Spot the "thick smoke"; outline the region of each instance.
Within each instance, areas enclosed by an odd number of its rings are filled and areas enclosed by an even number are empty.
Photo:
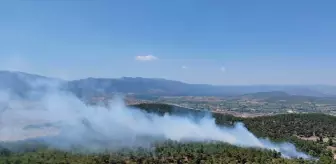
[[[34,99],[27,101],[13,97],[7,92],[1,92],[0,97],[0,140],[5,141],[21,140],[28,139],[37,138],[44,141],[50,146],[62,149],[70,149],[74,145],[86,148],[93,150],[101,148],[110,149],[116,149],[124,147],[146,147],[157,141],[169,140],[180,141],[220,141],[244,147],[252,147],[270,149],[281,152],[284,157],[295,157],[310,158],[306,154],[296,151],[295,147],[289,143],[273,143],[266,139],[259,139],[246,129],[242,123],[238,123],[232,127],[220,127],[216,125],[214,119],[210,117],[205,117],[196,122],[186,117],[169,115],[160,116],[143,112],[126,106],[121,99],[116,99],[110,103],[109,107],[89,106],[73,95],[69,93],[61,91],[56,87],[52,87],[46,90],[43,90],[43,94],[33,94]]]

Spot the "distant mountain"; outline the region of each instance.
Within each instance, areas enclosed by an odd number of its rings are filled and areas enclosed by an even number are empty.
[[[245,94],[250,93],[275,91],[284,92],[290,95],[319,96],[318,97],[332,96],[336,95],[336,91],[331,93],[332,92],[324,92],[320,89],[316,89],[310,86],[298,86],[262,85],[240,86],[219,86],[203,84],[189,84],[177,81],[161,79],[144,78],[138,77],[134,78],[128,77],[118,79],[96,78],[90,78],[72,81],[68,82],[68,89],[75,93],[77,93],[81,96],[91,94],[96,94],[117,92],[126,93],[131,93],[139,95],[146,95],[169,96],[228,96]],[[336,88],[334,86],[329,86]]]
[[[251,99],[259,100],[271,103],[278,102],[283,102],[295,104],[299,104],[307,102],[321,104],[336,104],[336,97],[334,96],[329,96],[321,97],[317,96],[301,95],[291,95],[285,92],[281,91],[272,91],[268,92],[261,92],[251,93],[233,97],[235,99],[248,99],[253,100]]]
[[[238,96],[239,97],[253,99],[267,99],[277,97],[286,97],[291,96],[291,95],[285,92],[281,91],[271,91],[269,92],[262,92],[250,93]]]
[[[38,89],[42,90],[45,89],[43,83],[49,84],[54,82],[58,84],[61,89],[71,91],[79,97],[90,97],[96,95],[103,95],[115,93],[131,93],[137,95],[175,96],[227,96],[240,95],[259,92],[284,92],[281,94],[323,97],[328,96],[336,96],[336,86],[306,86],[290,85],[286,86],[274,85],[262,85],[240,86],[219,86],[203,84],[189,84],[177,81],[163,79],[135,77],[135,78],[130,77],[116,78],[90,78],[68,81],[52,78],[31,74],[20,72],[0,71],[0,90],[8,90],[19,95],[23,96],[30,91],[34,89]]]
[[[46,85],[43,85],[44,82],[48,82],[50,85],[52,81],[54,82],[58,82],[62,80],[42,76],[30,74],[22,72],[1,71],[0,72],[0,90],[2,91],[6,91],[12,93],[17,96],[24,97],[32,91],[41,91],[46,89]]]
[[[209,95],[207,96],[231,95],[230,91],[226,91],[224,87],[220,87],[216,86],[201,84],[188,84],[177,81],[159,79],[143,78],[137,77],[135,78],[126,77],[118,79],[112,79],[90,78],[72,81],[68,82],[68,89],[73,92],[78,94],[78,96],[81,96],[89,94],[100,94],[117,92],[124,93],[131,93],[139,95],[146,95],[171,96],[178,96],[197,95],[202,96]]]

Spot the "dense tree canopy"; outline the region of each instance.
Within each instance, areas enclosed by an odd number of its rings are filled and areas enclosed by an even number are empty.
[[[93,164],[154,163],[158,164],[165,163],[195,163],[199,164],[236,163],[243,163],[250,164],[255,163],[270,164],[274,163],[281,164],[302,164],[307,163],[336,164],[332,157],[331,151],[327,151],[326,146],[334,143],[327,142],[317,142],[300,140],[297,136],[309,137],[314,135],[324,137],[334,137],[336,133],[335,124],[336,126],[336,118],[331,116],[320,114],[292,114],[260,117],[254,118],[240,118],[229,115],[212,114],[217,124],[221,126],[230,126],[237,122],[243,122],[249,130],[259,137],[268,137],[274,141],[288,140],[295,144],[299,149],[319,158],[319,161],[298,159],[287,159],[281,158],[281,154],[274,151],[251,148],[243,148],[223,143],[214,142],[210,143],[180,143],[169,141],[153,145],[153,149],[126,150],[111,152],[111,151],[93,154],[82,154],[84,153],[62,151],[48,148],[43,146],[33,147],[29,143],[15,151],[0,147],[0,164],[52,164]],[[140,104],[134,106],[147,112],[154,113],[161,115],[167,114],[186,115],[184,114],[199,116],[208,114],[200,111],[195,111],[181,108],[177,109],[169,105],[161,104]]]
[[[317,113],[301,114],[285,114],[270,116],[266,116],[251,118],[246,118],[236,117],[231,115],[227,115],[216,113],[212,113],[213,118],[215,118],[216,125],[225,126],[232,126],[236,122],[243,122],[247,128],[257,136],[260,137],[269,138],[275,141],[290,141],[294,144],[301,150],[307,152],[311,155],[315,156],[319,156],[330,153],[325,149],[330,143],[321,143],[310,141],[304,141],[298,138],[297,136],[309,137],[314,136],[328,137],[330,138],[335,137],[336,131],[336,117],[324,114]],[[161,106],[160,109],[162,110],[155,110],[155,108],[149,109],[144,110],[152,113],[158,113],[162,115],[165,113],[176,115],[186,114],[193,115],[204,116],[207,112],[198,111],[184,108],[176,107],[164,104],[156,104],[156,106]],[[147,104],[146,107],[151,108],[151,104]],[[203,115],[199,113],[204,113]]]
[[[282,158],[279,152],[247,148],[241,148],[222,143],[186,143],[182,144],[168,141],[169,142],[157,144],[154,150],[139,149],[137,150],[127,150],[115,152],[110,152],[95,154],[81,154],[72,152],[68,152],[46,149],[39,150],[20,153],[16,153],[3,149],[0,152],[0,163],[3,164],[77,164],[114,164],[118,163],[122,164],[131,163],[154,163],[158,164],[171,163],[189,163],[202,164],[233,163],[231,164],[240,163],[282,164],[286,164],[321,163],[321,161],[309,161],[301,159],[286,159]],[[323,157],[324,162],[332,163],[331,158]]]

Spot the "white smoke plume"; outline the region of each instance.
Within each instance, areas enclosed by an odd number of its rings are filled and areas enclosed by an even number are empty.
[[[23,140],[29,138],[40,138],[45,135],[44,141],[51,146],[62,149],[69,149],[73,145],[78,145],[83,147],[92,149],[101,147],[108,148],[146,146],[158,140],[164,140],[168,139],[176,141],[220,141],[243,147],[252,147],[269,149],[281,152],[283,156],[288,158],[295,157],[310,158],[309,156],[301,152],[296,151],[296,149],[291,143],[285,143],[277,144],[265,139],[259,139],[246,129],[242,123],[238,123],[233,127],[220,127],[216,125],[214,119],[210,117],[205,117],[197,122],[185,117],[169,115],[160,116],[146,113],[136,109],[128,107],[119,99],[114,100],[109,107],[89,106],[73,95],[69,93],[61,91],[56,87],[52,87],[48,90],[44,90],[45,94],[38,94],[40,98],[28,101],[14,99],[9,93],[3,91],[0,95],[0,140],[4,141]],[[45,125],[44,127],[36,128],[24,128],[28,125]]]

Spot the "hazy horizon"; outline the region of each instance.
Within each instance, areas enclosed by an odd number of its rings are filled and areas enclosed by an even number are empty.
[[[197,83],[187,82],[186,81],[170,79],[154,77],[131,77],[127,76],[119,77],[93,77],[89,76],[75,79],[64,79],[60,77],[51,76],[38,74],[32,73],[30,72],[5,70],[0,70],[0,72],[6,72],[19,73],[23,73],[27,74],[40,76],[48,78],[56,79],[60,80],[69,81],[80,80],[92,78],[97,79],[114,79],[133,78],[142,78],[149,79],[164,80],[171,81],[180,82],[188,84],[197,84],[204,85],[223,86],[329,86],[336,87],[336,85],[326,84],[261,84],[218,84],[201,83]]]

